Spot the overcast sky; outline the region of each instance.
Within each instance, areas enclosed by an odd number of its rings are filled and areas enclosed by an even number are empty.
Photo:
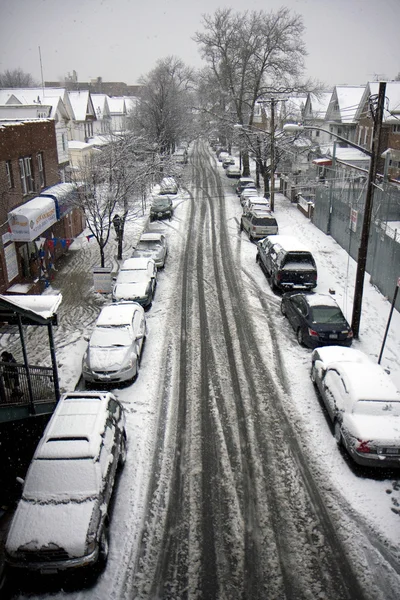
[[[202,63],[198,48],[192,38],[195,32],[202,29],[202,14],[213,14],[217,8],[224,8],[228,3],[217,0],[0,0],[0,72],[19,67],[41,81],[39,45],[41,49],[44,81],[58,81],[75,69],[81,82],[101,76],[104,81],[123,81],[129,84],[137,83],[140,76],[149,72],[160,58],[172,55],[179,57],[189,66],[200,67]],[[315,78],[331,86],[338,84],[361,84],[383,77],[392,79],[400,72],[400,0],[285,0],[229,0],[229,7],[236,11],[245,9],[270,11],[285,6],[302,16],[306,30],[304,39],[308,53],[306,61],[307,76]]]

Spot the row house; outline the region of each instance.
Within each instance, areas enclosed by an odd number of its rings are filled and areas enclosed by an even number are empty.
[[[59,179],[66,182],[69,164],[68,142],[72,111],[67,92],[61,89],[57,90],[57,93],[50,89],[43,91],[42,88],[23,88],[19,89],[0,89],[0,119],[39,119],[41,118],[54,121],[55,126]]]
[[[384,108],[378,161],[377,168],[378,172],[382,174],[386,173],[390,177],[400,181],[400,81],[386,82],[385,103]],[[357,123],[356,138],[356,144],[370,151],[372,147],[373,132],[374,122],[372,116],[370,104],[377,98],[379,90],[379,82],[371,82],[366,85],[356,116]]]
[[[73,239],[83,231],[85,223],[82,213],[74,203],[76,189],[73,184],[60,182],[56,124],[54,119],[40,119],[6,120],[0,121],[0,192],[1,196],[0,211],[0,293],[34,294],[39,293],[48,285],[52,277],[52,271],[58,258],[65,253]]]

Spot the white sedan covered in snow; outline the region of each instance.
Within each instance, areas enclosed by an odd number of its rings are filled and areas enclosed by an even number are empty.
[[[141,355],[146,335],[146,324],[143,306],[133,302],[112,303],[103,308],[97,320],[86,351],[83,358],[82,373],[84,381],[90,383],[113,383],[130,381],[136,378],[138,374]]]
[[[335,437],[339,445],[342,444],[356,463],[367,466],[400,468],[400,394],[388,375],[380,365],[372,362],[366,355],[355,349],[333,346],[314,349],[312,353],[311,378],[318,389],[334,426]]]
[[[167,254],[167,242],[165,234],[156,232],[147,232],[142,234],[136,246],[132,255],[133,258],[152,258],[159,269],[164,267]]]
[[[124,261],[121,267],[113,289],[112,296],[113,302],[120,301],[134,301],[146,308],[151,306],[157,281],[157,268],[153,259],[147,258],[131,258]]]

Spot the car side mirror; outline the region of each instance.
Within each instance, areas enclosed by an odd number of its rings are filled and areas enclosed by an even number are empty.
[[[86,335],[82,336],[84,337],[84,341],[89,342],[90,337]]]

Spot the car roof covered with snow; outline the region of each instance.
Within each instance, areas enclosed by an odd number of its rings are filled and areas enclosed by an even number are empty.
[[[389,401],[400,402],[400,392],[398,391],[388,375],[384,370],[381,365],[372,362],[366,363],[359,362],[353,363],[347,362],[331,363],[329,368],[339,373],[345,385],[348,394],[354,403],[360,400],[367,401]]]
[[[295,237],[277,234],[278,235],[272,235],[268,236],[271,243],[279,245],[287,251],[300,252],[310,252],[310,250]]]
[[[365,354],[359,350],[353,348],[331,345],[333,346],[319,347],[312,351],[312,360],[318,359],[324,362],[325,366],[329,366],[331,363],[338,362],[347,362],[354,363],[358,362],[361,363],[372,364],[371,359]]]
[[[133,314],[138,311],[142,312],[143,308],[138,304],[134,302],[122,302],[120,303],[114,303],[106,306],[102,309],[96,322],[96,326],[104,327],[126,325],[131,324]]]
[[[125,260],[122,264],[120,270],[147,270],[150,264],[155,264],[153,259],[134,257],[136,258],[130,258]]]

